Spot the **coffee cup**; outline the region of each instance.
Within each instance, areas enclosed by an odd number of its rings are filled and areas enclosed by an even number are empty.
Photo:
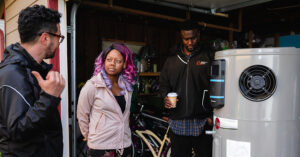
[[[171,105],[172,103],[172,108],[176,108],[177,98],[178,94],[177,96],[177,93],[173,92],[169,93],[168,92],[168,96],[167,94],[169,101],[170,99]]]

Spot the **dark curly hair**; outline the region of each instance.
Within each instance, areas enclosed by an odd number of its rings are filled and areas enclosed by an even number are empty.
[[[57,33],[57,28],[56,24],[60,23],[60,19],[61,15],[60,13],[54,10],[44,7],[46,6],[40,5],[33,5],[35,6],[25,8],[20,12],[18,22],[18,29],[20,36],[21,41],[22,43],[34,41],[37,36],[41,34],[39,33],[45,32]]]

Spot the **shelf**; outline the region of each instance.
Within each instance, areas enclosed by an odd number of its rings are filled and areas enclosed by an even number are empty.
[[[140,75],[138,76],[160,76],[160,72],[142,72],[138,74]]]

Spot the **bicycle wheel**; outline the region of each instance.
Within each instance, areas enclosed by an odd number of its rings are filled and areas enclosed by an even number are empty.
[[[165,157],[170,157],[171,155],[171,148],[169,148]]]
[[[144,154],[144,143],[142,139],[134,132],[132,132],[132,144],[133,148],[132,151],[133,153],[131,154],[134,154],[134,157],[142,157]]]
[[[170,157],[171,155],[171,143],[167,143],[165,148],[164,149],[163,154],[162,152],[162,157]]]
[[[134,145],[132,142],[131,147],[131,157],[136,157]]]

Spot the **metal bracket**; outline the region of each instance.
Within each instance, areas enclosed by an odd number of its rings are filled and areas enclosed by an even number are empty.
[[[67,26],[67,33],[72,33],[73,27],[71,26]]]

